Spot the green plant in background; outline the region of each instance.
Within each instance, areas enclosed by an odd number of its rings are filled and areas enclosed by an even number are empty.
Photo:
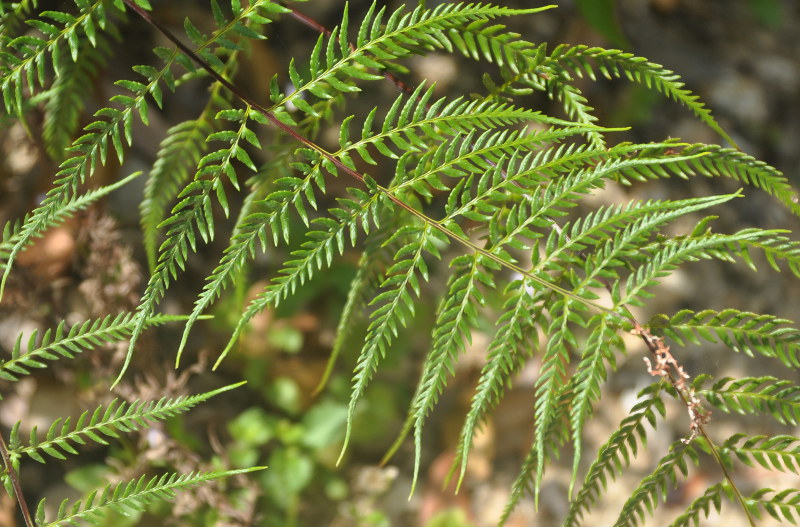
[[[476,429],[488,418],[521,367],[534,357],[541,363],[531,412],[536,431],[514,487],[506,516],[529,489],[538,501],[546,466],[566,443],[573,447],[572,495],[565,525],[577,525],[645,442],[645,422],[660,427],[666,399],[679,399],[692,419],[685,438],[675,441],[651,474],[632,490],[616,525],[636,525],[694,463],[717,464],[725,473],[674,524],[688,526],[728,499],[753,523],[763,513],[791,521],[799,506],[794,490],[741,493],[731,472],[736,462],[798,472],[796,439],[785,436],[718,436],[707,420],[710,411],[773,415],[782,422],[797,424],[798,393],[794,382],[773,378],[689,379],[665,342],[721,342],[734,351],[776,359],[788,369],[798,366],[798,332],[787,320],[736,310],[668,313],[647,323],[636,320],[628,307],[644,305],[658,281],[687,262],[712,259],[753,263],[752,253],[762,253],[775,270],[783,266],[800,276],[800,248],[784,231],[750,228],[731,233],[715,233],[710,214],[684,235],[665,236],[667,225],[742,198],[745,192],[672,200],[645,200],[584,211],[584,197],[613,183],[627,185],[661,178],[726,177],[766,192],[797,215],[794,192],[779,171],[733,148],[668,140],[644,144],[614,143],[614,129],[600,127],[575,81],[580,76],[629,79],[680,103],[733,144],[701,102],[667,69],[625,52],[582,46],[534,44],[494,21],[500,16],[532,16],[548,7],[523,9],[460,3],[391,11],[376,4],[355,24],[345,8],[338,26],[271,80],[267,104],[249,98],[233,81],[239,57],[274,18],[302,12],[267,0],[209,2],[215,27],[201,30],[187,18],[184,42],[152,18],[147,0],[76,0],[73,12],[40,11],[36,2],[3,2],[2,89],[6,116],[22,120],[39,107],[52,116],[43,137],[52,153],[71,142],[48,197],[24,219],[5,226],[2,244],[2,290],[17,258],[39,235],[109,189],[83,193],[82,186],[114,154],[122,164],[135,141],[132,123],[161,107],[165,90],[178,92],[189,79],[205,78],[211,86],[206,107],[196,118],[171,127],[150,172],[142,207],[142,225],[152,274],[137,309],[111,337],[131,339],[123,376],[144,329],[162,320],[157,308],[194,251],[218,236],[231,240],[199,294],[176,355],[179,362],[190,330],[230,285],[243,282],[255,254],[302,240],[269,283],[237,319],[230,341],[217,362],[231,352],[254,316],[287,300],[352,246],[363,254],[344,305],[330,364],[348,347],[361,340],[347,407],[336,420],[313,424],[315,405],[303,419],[279,422],[255,409],[241,414],[229,424],[239,440],[232,453],[243,466],[262,462],[259,448],[275,437],[280,444],[262,478],[277,507],[291,511],[315,463],[308,451],[337,443],[334,429],[342,424],[346,451],[359,403],[403,335],[412,333],[421,304],[436,304],[432,334],[403,433],[413,435],[418,474],[424,428],[473,332],[486,318],[496,326],[461,434],[455,474],[461,482]],[[67,108],[107,56],[106,47],[129,17],[143,17],[174,44],[154,50],[161,64],[136,66],[132,78],[116,81],[121,90],[73,142],[77,122]],[[369,112],[346,107],[371,85],[407,71],[402,58],[436,51],[453,53],[494,66],[480,95],[441,98],[424,82]],[[583,432],[618,356],[627,352],[623,334],[636,335],[649,349],[653,381],[583,474]],[[142,481],[85,502],[74,513],[113,504],[117,497],[158,489],[157,498],[208,476],[189,474]],[[553,118],[525,107],[526,95],[541,91],[563,106],[567,119]],[[93,333],[104,329],[108,319],[69,329],[73,352],[95,344]],[[22,447],[12,432],[5,476],[12,483]],[[94,419],[50,431],[47,442],[96,424]],[[338,146],[322,147],[323,122],[338,126]],[[12,359],[24,370],[52,365],[16,352]],[[217,219],[236,214],[233,233],[222,232]],[[243,196],[242,208],[233,211],[231,191]],[[253,160],[260,149],[272,158],[261,166]],[[105,441],[100,435],[83,433],[82,440]],[[135,406],[134,420],[150,406]],[[382,181],[371,168],[393,175]],[[266,145],[263,129],[275,131]],[[355,333],[366,317],[366,333]],[[182,401],[199,401],[213,392]]]

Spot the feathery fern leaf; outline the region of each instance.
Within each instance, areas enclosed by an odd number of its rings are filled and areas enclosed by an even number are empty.
[[[721,379],[708,388],[701,387],[710,379],[707,375],[701,375],[696,378],[693,384],[697,394],[702,396],[713,406],[723,411],[731,413],[735,412],[743,415],[750,414],[767,414],[773,416],[780,424],[797,425],[800,421],[800,386],[793,382],[768,376],[760,377],[747,377],[736,379],[728,377]]]
[[[0,378],[16,382],[20,376],[29,375],[32,369],[47,368],[47,363],[42,361],[53,361],[65,358],[70,359],[76,355],[97,347],[128,339],[136,325],[135,315],[130,313],[122,313],[115,316],[109,315],[101,319],[89,320],[73,326],[66,331],[66,322],[60,323],[53,333],[50,329],[46,330],[37,346],[38,331],[32,332],[28,339],[27,351],[22,351],[22,334],[19,335],[9,360],[0,362]],[[182,316],[159,315],[149,318],[146,323],[149,327],[187,319]]]
[[[9,444],[9,452],[13,459],[24,455],[41,463],[45,463],[42,453],[58,459],[65,459],[64,454],[77,454],[76,445],[83,445],[90,441],[101,444],[108,444],[106,438],[118,438],[120,434],[140,430],[149,426],[154,422],[161,421],[189,410],[198,404],[214,396],[245,384],[241,382],[201,394],[172,398],[164,397],[157,401],[142,401],[138,400],[128,403],[115,399],[107,405],[98,406],[90,415],[89,411],[84,411],[74,424],[69,417],[65,419],[59,418],[52,423],[43,440],[39,439],[36,426],[31,430],[29,443],[25,447],[19,436],[19,422],[12,428]]]
[[[136,172],[114,183],[87,192],[79,195],[75,195],[67,202],[62,204],[50,217],[42,232],[34,234],[34,238],[40,237],[44,231],[58,225],[78,211],[83,210],[107,195],[125,185],[141,175],[141,172]],[[0,244],[0,267],[6,266],[13,251],[18,246],[22,226],[27,220],[27,215],[21,222],[6,223]],[[29,238],[24,246],[33,243],[34,240]]]
[[[717,512],[721,511],[723,494],[730,495],[730,490],[728,486],[728,482],[725,481],[708,487],[704,494],[693,501],[683,514],[674,520],[669,527],[698,527],[701,513],[707,518],[711,512],[712,506]]]
[[[594,81],[596,75],[595,71],[599,71],[607,79],[626,77],[631,81],[654,89],[668,97],[681,103],[690,109],[694,114],[733,146],[737,145],[720,126],[699,98],[686,89],[675,73],[642,57],[618,50],[579,45],[575,46],[559,45],[551,53],[543,64],[567,76],[571,73],[579,77],[585,74]]]
[[[140,208],[143,239],[150,269],[154,270],[157,264],[158,236],[158,228],[167,213],[166,208],[168,203],[176,197],[179,188],[189,178],[189,167],[196,166],[202,156],[210,146],[206,139],[215,129],[219,122],[213,119],[217,112],[226,108],[228,104],[226,93],[219,84],[215,84],[210,93],[207,105],[196,119],[185,121],[170,128],[161,144],[158,154],[148,178]]]
[[[738,352],[743,352],[750,356],[757,354],[778,359],[788,367],[798,367],[800,363],[800,331],[790,326],[791,321],[768,315],[762,315],[730,309],[721,311],[707,310],[699,312],[683,310],[670,317],[660,315],[654,318],[649,325],[683,347],[687,342],[698,344],[702,341],[714,343],[721,343]]]
[[[645,519],[647,514],[653,514],[660,500],[665,500],[668,490],[676,485],[679,475],[686,476],[688,472],[688,460],[697,465],[699,461],[698,454],[694,447],[678,440],[670,448],[669,453],[662,457],[654,471],[640,482],[629,499],[625,503],[614,527],[635,526]]]
[[[104,67],[108,59],[110,44],[107,35],[117,40],[121,39],[116,26],[109,21],[103,33],[96,34],[94,43],[87,40],[81,40],[77,61],[67,61],[61,67],[61,71],[46,94],[45,116],[43,128],[43,136],[48,154],[56,161],[62,161],[68,146],[72,143],[79,124],[79,118],[85,105],[85,98],[99,69]]]
[[[781,522],[787,521],[793,525],[797,524],[798,517],[800,517],[800,490],[796,489],[788,489],[779,491],[766,488],[759,490],[746,498],[746,505],[753,515],[757,518],[761,518],[764,510],[772,517]]]
[[[187,474],[169,473],[151,477],[143,475],[137,479],[120,483],[114,486],[108,485],[98,492],[92,492],[85,500],[77,501],[71,504],[66,500],[61,502],[56,518],[52,522],[45,519],[45,500],[40,501],[37,507],[36,520],[41,527],[58,527],[75,524],[81,521],[99,523],[105,511],[110,510],[127,516],[134,511],[142,511],[151,503],[158,501],[172,501],[178,491],[186,490],[210,481],[265,469],[265,467],[254,467],[245,469],[207,472],[191,472]]]
[[[579,525],[579,521],[584,514],[599,497],[602,490],[606,488],[609,476],[614,480],[638,453],[638,445],[646,446],[647,438],[645,424],[655,427],[659,416],[664,417],[666,410],[660,393],[665,388],[661,383],[655,383],[638,392],[639,401],[631,409],[628,415],[609,439],[600,449],[597,457],[589,469],[582,486],[576,497],[571,501],[569,511],[563,523],[564,527]]]

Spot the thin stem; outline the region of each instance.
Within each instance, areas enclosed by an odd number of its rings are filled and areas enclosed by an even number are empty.
[[[14,469],[5,441],[1,433],[0,435],[0,455],[6,468],[6,472],[12,484],[16,500],[20,508],[26,527],[34,527],[34,523],[26,503],[19,480],[18,475]]]

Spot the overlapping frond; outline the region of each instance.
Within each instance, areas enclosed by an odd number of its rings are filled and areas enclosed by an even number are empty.
[[[48,328],[39,340],[38,331],[33,331],[28,338],[26,347],[23,348],[23,334],[19,335],[12,351],[10,360],[0,361],[0,378],[16,382],[20,376],[30,375],[31,370],[49,367],[47,362],[65,358],[70,359],[79,354],[102,346],[122,341],[130,337],[136,325],[136,321],[133,313],[122,313],[115,316],[109,315],[100,319],[90,320],[74,325],[68,329],[64,321],[53,331]],[[175,321],[186,320],[184,316],[156,315],[147,321],[148,327]]]
[[[120,0],[109,2],[105,0],[75,0],[79,11],[76,16],[63,11],[46,11],[39,13],[39,17],[27,20],[28,24],[37,30],[42,35],[26,34],[9,39],[3,34],[3,49],[0,53],[0,84],[7,113],[21,115],[23,111],[24,90],[28,92],[29,96],[36,93],[37,89],[45,86],[47,69],[52,68],[57,77],[62,75],[61,68],[69,61],[76,63],[81,58],[85,58],[85,54],[80,54],[81,42],[89,42],[94,48],[105,40],[97,38],[98,32],[105,31],[113,19],[122,15],[124,8]],[[21,2],[17,7],[24,12],[28,8]],[[144,0],[137,1],[147,4]]]
[[[91,92],[92,84],[100,69],[104,67],[108,59],[110,43],[108,37],[120,40],[116,25],[109,21],[104,31],[95,35],[95,42],[91,42],[87,39],[81,39],[77,60],[65,62],[61,67],[63,71],[56,77],[46,95],[45,114],[42,134],[48,154],[56,161],[62,161],[67,147],[72,143],[79,126],[79,118],[85,106],[87,94]]]
[[[580,525],[580,520],[587,510],[596,502],[607,485],[609,478],[614,479],[629,465],[638,452],[639,445],[645,446],[647,441],[646,424],[655,429],[658,417],[664,417],[666,410],[660,394],[664,388],[662,384],[656,382],[638,393],[639,401],[631,409],[628,416],[623,420],[608,440],[600,449],[596,459],[589,468],[580,491],[572,501],[567,515],[563,523],[564,527]]]
[[[699,455],[694,447],[678,440],[670,448],[669,453],[662,457],[655,469],[639,483],[630,497],[625,503],[614,527],[633,526],[639,525],[649,515],[653,515],[658,503],[666,499],[669,489],[674,488],[678,482],[679,477],[688,475],[689,461],[696,465],[699,461]]]
[[[123,80],[116,83],[132,95],[116,95],[110,100],[122,108],[106,107],[95,113],[99,119],[83,128],[85,132],[67,150],[68,158],[61,163],[59,172],[55,176],[54,187],[38,207],[27,217],[19,231],[18,238],[7,259],[0,282],[0,299],[15,258],[33,237],[40,235],[52,222],[52,217],[57,214],[63,204],[71,200],[78,190],[78,186],[94,173],[98,162],[105,164],[110,144],[121,163],[124,157],[124,142],[130,145],[132,141],[132,124],[135,113],[147,124],[147,96],[151,95],[157,104],[161,105],[162,83],[170,89],[174,87],[175,80],[171,70],[180,55],[176,50],[171,51],[162,49],[160,53],[165,63],[161,70],[150,66],[139,66],[134,69],[146,82]]]
[[[145,401],[137,400],[129,403],[115,399],[106,405],[100,405],[92,412],[84,411],[73,425],[71,418],[58,418],[50,426],[44,438],[40,438],[36,427],[32,428],[28,443],[24,445],[19,432],[21,422],[17,422],[11,430],[9,444],[9,453],[14,458],[25,456],[45,464],[44,454],[59,459],[66,459],[65,454],[75,455],[79,453],[74,447],[91,442],[108,445],[107,439],[119,438],[121,434],[137,431],[189,410],[198,404],[214,396],[242,385],[238,383],[209,392],[190,396],[164,397],[157,401]]]
[[[143,240],[150,270],[154,270],[157,264],[158,240],[158,227],[168,214],[168,206],[177,196],[179,190],[189,177],[191,168],[196,165],[211,145],[205,139],[223,123],[213,118],[219,111],[228,107],[228,95],[219,84],[215,84],[210,93],[208,102],[199,116],[195,119],[185,121],[170,128],[161,143],[157,157],[149,174],[140,206]],[[236,64],[229,59],[228,64]],[[235,59],[236,53],[230,55]]]
[[[570,73],[579,77],[585,75],[594,80],[597,72],[607,78],[626,78],[631,81],[652,88],[687,107],[701,120],[731,144],[735,146],[735,142],[730,137],[720,126],[711,114],[710,110],[700,101],[699,97],[686,88],[678,75],[658,64],[653,63],[645,58],[624,51],[581,45],[574,46],[564,44],[556,47],[544,62],[544,66],[567,75],[568,83]]]
[[[394,256],[394,264],[386,270],[379,294],[369,303],[374,306],[364,345],[361,350],[356,366],[348,413],[349,417],[345,439],[345,448],[351,432],[352,420],[357,405],[389,347],[396,338],[401,327],[405,327],[415,314],[415,303],[411,295],[420,296],[420,277],[427,282],[429,274],[425,256],[440,258],[440,249],[436,245],[447,241],[429,225],[407,225],[396,232],[390,240],[396,240],[401,247]]]
[[[87,498],[72,503],[67,499],[61,502],[55,519],[48,521],[45,515],[45,500],[40,501],[37,507],[36,516],[37,525],[44,527],[58,527],[78,524],[83,521],[99,524],[107,510],[113,511],[127,516],[134,512],[143,511],[150,504],[156,501],[172,501],[177,493],[213,480],[265,469],[265,467],[253,467],[245,469],[223,471],[179,473],[166,473],[160,476],[151,476],[143,475],[139,478],[113,485],[107,485],[102,490],[91,492]]]

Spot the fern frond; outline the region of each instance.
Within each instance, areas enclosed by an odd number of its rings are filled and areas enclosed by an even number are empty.
[[[538,452],[535,445],[530,449],[512,486],[511,493],[499,522],[501,526],[505,525],[513,510],[525,494],[535,489],[536,473],[538,469],[537,462],[547,463],[554,456],[558,459],[559,452],[558,448],[565,444],[569,440],[568,423],[568,415],[573,395],[569,385],[565,384],[558,395],[556,409],[545,436],[543,443],[549,445],[555,445],[554,449],[545,451],[543,456]]]
[[[13,457],[27,456],[41,463],[46,463],[42,453],[58,459],[66,459],[64,454],[77,455],[76,445],[84,445],[88,441],[106,445],[108,438],[118,438],[121,433],[128,433],[146,428],[157,422],[188,411],[198,404],[214,396],[242,385],[244,381],[208,392],[190,396],[164,397],[157,401],[142,401],[138,400],[128,403],[115,399],[107,405],[100,405],[91,413],[85,410],[73,425],[71,418],[58,418],[50,426],[43,440],[39,439],[36,426],[31,430],[29,444],[23,447],[19,434],[19,422],[14,426],[10,435],[9,452]]]
[[[31,10],[38,8],[38,0],[21,0],[17,2],[0,2],[0,39],[12,38],[17,33],[17,29],[30,14]]]
[[[614,370],[616,364],[615,351],[626,349],[614,326],[609,324],[607,315],[600,314],[594,316],[587,325],[592,330],[584,345],[584,349],[572,381],[574,385],[574,398],[573,405],[570,411],[570,421],[574,449],[572,474],[569,491],[571,496],[578,473],[579,466],[582,455],[582,434],[584,425],[592,410],[592,404],[601,398],[601,388],[606,379],[606,363]]]
[[[9,360],[0,362],[0,378],[16,382],[20,376],[31,374],[31,369],[47,368],[46,361],[54,361],[63,358],[71,359],[78,354],[106,345],[128,339],[136,326],[136,319],[133,313],[122,313],[115,316],[109,315],[101,319],[89,320],[73,326],[67,330],[65,322],[60,323],[53,332],[49,328],[42,336],[37,346],[38,331],[33,331],[28,339],[26,352],[22,352],[22,333],[17,339]],[[146,326],[154,326],[187,319],[182,316],[157,315],[146,320]]]
[[[696,378],[693,384],[697,394],[702,396],[713,406],[725,412],[731,413],[735,412],[744,415],[766,414],[771,415],[781,424],[796,425],[800,422],[800,387],[794,382],[767,376],[761,377],[747,377],[735,379],[728,377],[721,379],[708,388],[702,387],[710,377],[703,375]]]
[[[800,515],[800,489],[788,489],[780,491],[765,488],[758,491],[746,498],[746,505],[753,515],[757,518],[761,518],[763,511],[780,522],[787,521],[796,526],[797,520],[796,515]]]
[[[647,514],[653,514],[660,500],[666,500],[668,490],[677,484],[679,474],[685,477],[688,473],[688,460],[696,465],[699,460],[698,454],[694,447],[677,440],[670,448],[669,453],[663,456],[655,470],[641,481],[623,507],[614,527],[635,526],[645,519]]]
[[[31,239],[45,230],[64,203],[70,201],[77,192],[78,186],[94,173],[97,162],[105,164],[109,143],[113,146],[121,163],[124,155],[123,136],[128,144],[132,142],[131,130],[134,111],[147,123],[147,106],[146,97],[149,93],[160,105],[161,97],[161,89],[159,85],[162,81],[169,87],[174,86],[174,79],[171,72],[171,67],[178,57],[178,51],[163,53],[165,65],[160,71],[148,65],[137,67],[136,71],[146,79],[147,83],[135,81],[117,81],[122,87],[133,92],[133,96],[125,95],[116,95],[110,100],[121,105],[122,109],[108,107],[97,111],[95,116],[101,118],[85,127],[86,133],[77,139],[68,150],[69,157],[60,166],[54,185],[42,202],[24,222],[19,232],[18,240],[10,252],[0,280],[0,299],[2,296],[6,281],[16,257]]]
[[[749,249],[762,250],[770,263],[775,269],[780,269],[776,260],[783,259],[795,275],[800,276],[800,245],[776,234],[782,231],[769,231],[758,229],[746,229],[730,235],[705,233],[699,234],[705,227],[707,221],[701,221],[692,235],[671,240],[662,241],[642,247],[641,257],[646,263],[630,274],[624,283],[615,283],[612,295],[616,306],[642,305],[638,297],[652,296],[646,289],[655,285],[658,278],[666,275],[683,262],[714,258],[732,262],[739,256],[754,269]]]
[[[371,197],[357,189],[349,189],[359,200],[339,198],[340,208],[332,208],[327,211],[336,218],[324,217],[315,218],[310,223],[312,229],[306,233],[307,239],[298,250],[292,252],[292,259],[288,261],[271,284],[254,299],[240,318],[228,343],[215,364],[220,363],[253,316],[270,305],[275,306],[292,294],[319,270],[330,266],[336,253],[343,254],[346,239],[354,246],[359,227],[368,233],[371,219],[376,222],[377,204],[381,195],[376,194]],[[215,297],[230,278],[254,249],[255,239],[261,239],[262,247],[266,246],[264,227],[269,222],[286,223],[280,218],[291,202],[299,203],[293,199],[283,201],[284,205],[268,214],[254,213],[252,225],[245,225],[237,237],[236,243],[228,248],[220,266],[215,270],[196,304],[192,317],[199,316],[202,311]],[[299,194],[278,191],[268,196],[266,201],[273,208],[276,202],[269,200],[285,198],[287,194],[301,199]],[[183,336],[185,340],[189,325]]]
[[[775,470],[797,474],[800,474],[800,439],[786,435],[771,436],[759,435],[752,436],[738,432],[716,447],[722,461],[728,468],[732,467],[734,458],[751,467],[758,465],[769,470]]]
[[[562,525],[566,527],[576,527],[583,515],[597,500],[602,490],[606,488],[609,477],[613,480],[628,466],[636,455],[640,444],[646,445],[647,437],[645,422],[654,427],[659,416],[665,417],[665,406],[661,396],[663,383],[655,383],[640,391],[638,395],[639,401],[631,409],[628,416],[623,420],[608,440],[600,449],[596,459],[590,467],[580,490],[570,505],[568,513]]]
[[[505,310],[497,322],[499,329],[492,339],[481,374],[459,437],[457,456],[454,462],[454,468],[460,461],[460,470],[457,488],[461,485],[466,471],[469,452],[476,429],[490,409],[496,405],[502,397],[505,388],[509,385],[514,374],[518,372],[532,352],[531,348],[536,342],[538,327],[543,324],[541,317],[544,306],[542,299],[547,293],[541,292],[532,293],[528,291],[531,285],[525,278],[510,282],[504,291],[509,297],[504,306]]]
[[[413,294],[420,295],[419,274],[424,280],[428,281],[428,269],[424,257],[426,253],[439,259],[440,254],[436,244],[445,241],[438,232],[428,225],[417,226],[407,225],[397,231],[389,241],[407,242],[394,255],[394,264],[387,270],[381,287],[383,291],[373,298],[370,304],[376,306],[371,314],[372,320],[368,328],[364,344],[357,360],[348,410],[348,418],[342,455],[346,449],[352,428],[352,422],[356,407],[380,362],[385,356],[387,349],[398,335],[398,326],[405,326],[415,312]]]
[[[720,512],[722,507],[722,498],[724,493],[732,497],[729,487],[729,483],[727,480],[711,486],[705,491],[703,495],[695,499],[686,510],[686,511],[673,521],[669,527],[698,527],[701,513],[707,518],[711,512],[712,506],[716,512]]]
[[[172,501],[177,492],[189,489],[207,482],[236,475],[261,470],[267,467],[253,467],[245,469],[207,472],[191,472],[187,474],[167,473],[160,476],[149,477],[145,475],[130,481],[104,487],[100,492],[94,491],[84,500],[71,503],[67,499],[61,502],[56,519],[48,522],[45,517],[45,500],[40,501],[36,513],[36,524],[43,527],[57,527],[75,525],[81,521],[99,523],[107,509],[128,516],[133,512],[143,510],[150,504],[156,501]]]
[[[315,391],[318,392],[324,387],[333,371],[334,366],[355,326],[358,318],[365,309],[369,301],[369,294],[380,287],[383,271],[391,265],[391,256],[396,252],[397,248],[385,243],[396,225],[388,219],[381,219],[381,228],[369,237],[358,264],[356,274],[350,283],[347,298],[341,313],[334,342],[326,368]]]
[[[763,315],[731,309],[721,311],[707,310],[699,312],[683,310],[670,317],[659,315],[653,318],[648,326],[683,346],[688,342],[698,344],[702,341],[714,343],[721,343],[738,352],[742,352],[750,356],[757,354],[778,359],[788,367],[800,367],[800,330],[791,327],[791,321],[769,315]]]
[[[467,343],[471,341],[471,332],[477,324],[477,308],[486,302],[478,286],[482,283],[490,287],[494,286],[494,281],[489,272],[481,267],[487,264],[479,257],[464,255],[454,259],[450,265],[454,270],[449,279],[448,290],[437,311],[432,340],[432,348],[424,362],[418,389],[411,404],[411,413],[414,417],[415,466],[412,484],[412,493],[415,486],[421,460],[422,434],[424,423],[447,382],[448,375],[454,375],[454,364],[459,353],[463,352]],[[499,266],[490,262],[488,268],[496,271]]]
[[[136,172],[112,184],[97,188],[80,195],[74,196],[66,203],[61,206],[48,220],[44,228],[45,231],[62,223],[65,219],[82,210],[125,185],[142,174],[141,172]],[[2,240],[0,244],[0,267],[7,265],[11,254],[20,241],[22,226],[28,218],[27,215],[21,222],[7,222],[3,229]],[[33,243],[34,239],[28,239],[26,246]]]
[[[21,116],[23,111],[23,91],[26,87],[31,96],[36,93],[36,88],[45,86],[45,70],[51,66],[58,77],[62,74],[61,67],[67,59],[77,63],[80,53],[80,42],[85,40],[95,46],[97,45],[97,30],[104,31],[111,18],[122,16],[121,2],[110,3],[105,0],[96,0],[92,3],[78,2],[79,12],[78,16],[59,11],[47,11],[40,13],[40,17],[26,22],[40,32],[43,36],[23,35],[4,42],[4,51],[0,52],[0,84],[7,113]]]
[[[81,40],[77,60],[65,62],[46,95],[45,115],[42,133],[47,151],[51,158],[57,161],[62,161],[68,146],[72,143],[79,124],[79,118],[84,108],[87,94],[90,93],[92,83],[99,70],[107,64],[110,46],[107,35],[117,41],[121,38],[115,25],[109,21],[103,33],[96,34],[94,43],[85,38]]]
[[[492,19],[497,17],[536,12],[543,8],[525,9],[514,9],[494,6],[490,4],[441,4],[432,9],[425,9],[422,5],[404,15],[402,6],[391,14],[383,25],[386,8],[377,11],[374,2],[358,28],[356,43],[351,47],[347,39],[349,15],[345,8],[341,25],[333,29],[326,45],[324,36],[320,36],[310,56],[308,69],[298,69],[292,60],[289,66],[289,74],[294,90],[290,95],[282,94],[276,76],[271,84],[270,97],[275,106],[269,110],[284,123],[293,126],[297,124],[283,107],[290,102],[303,112],[313,116],[317,112],[299,96],[308,92],[318,99],[328,99],[338,95],[361,91],[352,80],[378,80],[383,77],[366,72],[363,68],[386,69],[383,63],[407,56],[422,48],[448,48],[453,45],[449,39],[449,30],[460,28],[471,21]]]
[[[221,131],[210,134],[206,141],[220,141],[227,145],[204,156],[200,161],[194,180],[184,188],[178,197],[182,200],[173,208],[171,216],[160,225],[166,229],[166,239],[160,249],[159,262],[150,278],[137,310],[137,326],[132,334],[127,356],[119,378],[125,371],[131,358],[135,344],[144,328],[145,322],[152,315],[170,283],[170,278],[176,279],[178,272],[184,268],[189,250],[197,252],[197,234],[207,244],[215,234],[211,195],[215,195],[225,215],[229,216],[229,208],[224,186],[226,180],[238,190],[239,184],[233,164],[236,159],[255,173],[256,167],[244,148],[245,141],[255,147],[259,146],[258,138],[247,126],[250,120],[263,124],[267,119],[249,106],[243,110],[221,110],[216,117],[239,123],[238,131]],[[176,362],[181,358],[179,352]]]
[[[196,166],[200,159],[208,150],[210,146],[205,138],[216,130],[221,122],[213,118],[219,111],[228,107],[228,92],[223,90],[220,84],[216,83],[211,90],[208,102],[199,116],[195,119],[185,121],[170,128],[162,141],[156,158],[144,189],[144,195],[140,205],[143,240],[150,270],[154,270],[157,264],[158,236],[158,227],[164,219],[167,205],[177,196],[178,190],[188,179],[190,167]],[[230,65],[235,64],[236,53],[232,53],[226,64]]]
[[[689,108],[695,115],[728,142],[735,147],[735,143],[719,125],[697,95],[685,88],[678,75],[658,64],[653,63],[642,57],[618,50],[578,45],[561,45],[555,48],[542,65],[566,75],[566,81],[570,80],[570,73],[581,78],[585,73],[591,80],[596,80],[596,70],[608,79],[624,78],[653,89]]]
[[[800,215],[800,206],[797,193],[795,189],[781,172],[767,164],[739,150],[722,147],[718,145],[694,144],[685,148],[682,153],[687,155],[703,153],[707,155],[693,159],[689,163],[696,172],[708,177],[729,177],[760,189],[775,197],[796,215]]]

